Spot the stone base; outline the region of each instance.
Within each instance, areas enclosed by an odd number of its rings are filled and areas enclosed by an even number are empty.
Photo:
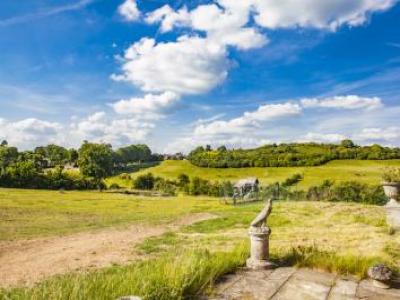
[[[394,199],[390,199],[389,202],[384,206],[389,207],[399,207],[400,209],[400,202],[399,202]]]
[[[247,268],[254,270],[262,270],[273,269],[277,267],[275,264],[270,261],[266,260],[253,260],[252,258],[248,258],[250,259],[247,259],[246,264]]]
[[[373,286],[384,289],[389,289],[390,287],[390,282],[385,282],[376,280],[372,280],[372,282]]]

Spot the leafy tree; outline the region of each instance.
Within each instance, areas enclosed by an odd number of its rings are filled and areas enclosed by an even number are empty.
[[[5,147],[3,146],[8,146],[8,142],[5,140],[3,140],[0,145],[0,146]]]
[[[349,139],[344,139],[346,140],[341,141],[341,146],[345,148],[354,148],[355,146],[355,145],[353,141]]]
[[[181,187],[183,187],[189,184],[190,182],[189,176],[185,174],[184,175],[183,173],[178,176],[178,185]]]
[[[113,153],[111,147],[108,145],[104,144],[88,143],[88,142],[83,144],[79,150],[79,154],[78,165],[83,175],[92,177],[98,180],[100,180],[106,177],[112,173],[113,167]]]
[[[79,154],[77,150],[72,148],[68,150],[68,160],[71,164],[75,165],[77,163],[79,156]]]
[[[13,147],[4,146],[0,146],[0,171],[3,170],[12,163],[16,161],[17,161],[18,156],[18,152],[17,148]]]
[[[133,187],[136,189],[147,190],[152,190],[154,186],[155,182],[155,179],[152,173],[146,173],[148,174],[141,175],[136,178],[133,183]]]

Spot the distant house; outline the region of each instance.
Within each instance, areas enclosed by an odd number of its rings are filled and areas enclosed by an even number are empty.
[[[239,180],[234,186],[234,193],[239,196],[243,196],[251,192],[258,192],[259,190],[259,181],[258,179],[254,177],[249,177],[251,178],[247,178]]]

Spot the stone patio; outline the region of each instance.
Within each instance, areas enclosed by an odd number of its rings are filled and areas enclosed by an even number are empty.
[[[369,280],[365,280],[359,281],[354,278],[343,278],[330,273],[315,271],[307,269],[299,269],[288,267],[283,267],[274,270],[256,271],[252,271],[243,269],[234,274],[225,276],[217,286],[213,295],[205,299],[214,300],[265,300],[269,299],[276,300],[335,300],[365,299],[388,300],[400,299],[400,287],[399,282],[394,283],[392,289],[380,289],[373,286]]]

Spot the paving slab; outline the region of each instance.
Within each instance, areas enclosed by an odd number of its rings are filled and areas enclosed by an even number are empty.
[[[355,277],[340,277],[330,273],[306,269],[284,268],[277,268],[279,269],[264,271],[254,271],[243,269],[234,274],[223,277],[216,287],[213,296],[203,299],[214,300],[400,300],[400,282],[393,284],[393,288],[389,289],[381,289],[373,286],[371,280],[364,280],[360,282]]]
[[[358,286],[356,296],[361,299],[376,300],[399,300],[400,298],[400,289],[383,289],[375,287],[370,280],[362,280]]]
[[[305,269],[300,269],[292,275],[290,279],[286,283],[272,298],[274,300],[325,300],[328,296],[332,286],[335,281],[335,275],[332,274],[319,272]]]
[[[356,296],[358,282],[350,280],[338,279],[335,284],[332,288],[329,294],[328,300],[350,300],[357,299]]]

